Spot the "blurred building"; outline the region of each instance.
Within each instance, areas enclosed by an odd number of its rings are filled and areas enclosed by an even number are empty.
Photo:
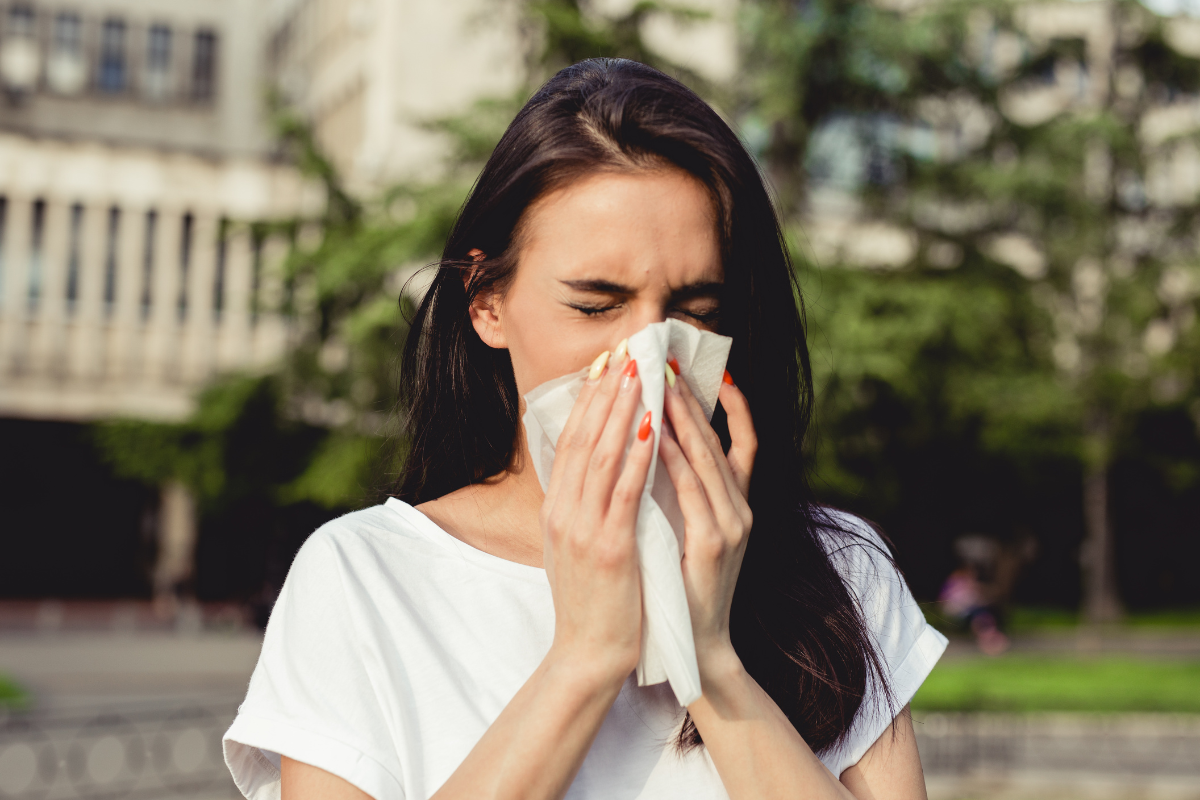
[[[262,111],[265,88],[258,34],[262,3],[246,0],[182,3],[171,0],[72,0],[68,2],[8,2],[0,5],[0,382],[0,415],[75,420],[121,415],[177,419],[187,414],[195,388],[218,370],[248,367],[276,357],[283,344],[280,325],[270,314],[255,314],[263,291],[263,242],[252,242],[244,221],[294,214],[303,193],[294,169],[274,162]]]
[[[263,111],[266,88],[260,32],[264,4],[255,0],[209,0],[201,4],[169,0],[0,1],[0,417],[79,422],[117,416],[180,420],[189,413],[196,390],[218,371],[252,368],[278,358],[285,344],[285,325],[270,311],[275,285],[271,254],[278,243],[253,238],[248,221],[291,216],[315,199],[294,169],[275,160]],[[158,559],[152,582],[165,592],[188,578],[195,538],[193,502],[182,486],[165,485],[158,511]],[[6,506],[30,500],[6,497]],[[37,535],[10,528],[12,536]],[[22,457],[8,449],[5,459]]]

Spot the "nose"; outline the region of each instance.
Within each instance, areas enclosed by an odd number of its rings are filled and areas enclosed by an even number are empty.
[[[621,336],[626,337],[631,336],[651,324],[664,322],[668,317],[668,309],[666,303],[655,300],[644,300],[635,304],[632,312],[627,319],[627,329],[622,331]]]

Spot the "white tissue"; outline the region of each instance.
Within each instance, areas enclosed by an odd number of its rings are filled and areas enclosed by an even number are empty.
[[[673,319],[650,325],[628,339],[629,357],[636,360],[641,381],[641,402],[630,431],[629,444],[633,442],[637,426],[647,410],[651,411],[655,448],[639,510],[636,533],[641,571],[643,614],[641,658],[637,668],[638,684],[644,686],[669,681],[680,705],[687,706],[702,695],[694,643],[680,564],[683,550],[684,524],[673,486],[665,470],[657,471],[657,449],[663,417],[666,360],[676,357],[682,374],[709,419],[714,411],[732,340]],[[556,444],[588,373],[586,369],[542,384],[525,396],[526,408],[523,420],[534,468],[544,490],[548,487]]]

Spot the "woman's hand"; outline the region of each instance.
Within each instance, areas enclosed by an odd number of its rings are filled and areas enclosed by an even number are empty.
[[[638,510],[653,450],[648,413],[641,422],[637,438],[625,457],[626,444],[640,397],[640,384],[635,363],[622,356],[609,365],[607,352],[595,362],[557,444],[556,456],[540,518],[545,543],[544,561],[552,590],[555,614],[555,635],[549,658],[560,659],[605,684],[622,683],[638,662],[641,636],[641,599],[635,528]]]
[[[720,441],[684,380],[676,379],[672,388],[669,381],[663,407],[673,435],[664,434],[660,439],[660,455],[677,492],[685,523],[685,537],[682,567],[698,660],[702,686],[708,686],[737,662],[729,636],[730,607],[752,523],[752,514],[747,501],[757,442],[748,404],[727,374],[718,397],[727,414],[731,443],[728,455],[722,451]]]

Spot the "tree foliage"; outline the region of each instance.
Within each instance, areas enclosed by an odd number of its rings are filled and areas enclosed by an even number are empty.
[[[984,447],[1026,459],[1048,451],[1068,454],[1081,465],[1089,541],[1084,560],[1092,587],[1105,584],[1108,598],[1091,597],[1096,617],[1113,613],[1112,554],[1106,476],[1141,414],[1152,407],[1196,403],[1200,333],[1194,324],[1200,282],[1198,185],[1170,169],[1173,161],[1196,157],[1197,125],[1171,125],[1186,103],[1200,103],[1200,54],[1181,45],[1172,25],[1131,0],[1060,5],[1000,2],[935,2],[901,11],[880,3],[817,0],[801,3],[760,0],[748,6],[750,115],[768,171],[797,226],[813,229],[830,223],[819,211],[822,195],[838,194],[863,235],[882,222],[910,253],[868,270],[840,250],[829,265],[849,268],[807,272],[814,330],[827,341],[829,359],[817,361],[822,417],[832,432],[819,452],[819,468],[845,495],[870,482],[850,465],[886,445],[848,424],[884,388],[918,420],[964,436],[973,430]]]

